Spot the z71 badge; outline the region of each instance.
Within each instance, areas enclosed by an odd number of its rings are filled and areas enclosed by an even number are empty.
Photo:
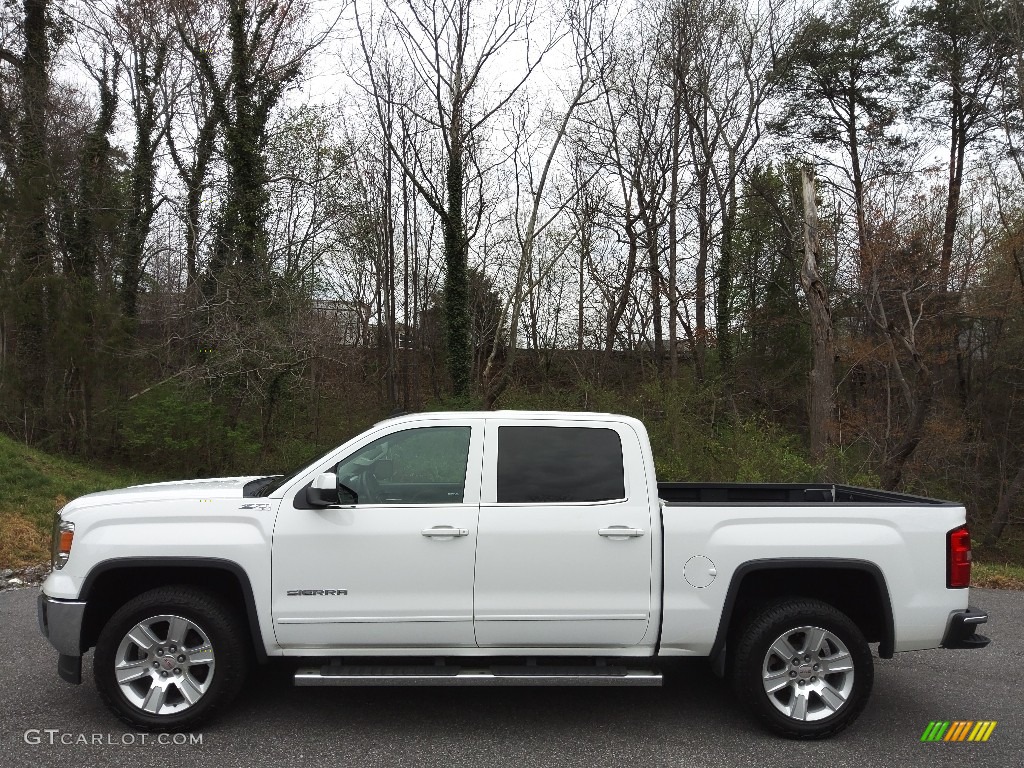
[[[287,596],[343,596],[348,594],[347,589],[300,589],[298,590],[287,590]]]

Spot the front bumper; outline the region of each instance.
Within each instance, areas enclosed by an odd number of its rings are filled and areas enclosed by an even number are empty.
[[[75,684],[81,684],[81,654],[85,650],[82,645],[82,629],[86,606],[86,602],[54,599],[41,592],[37,600],[37,615],[40,631],[60,654],[58,661],[58,674],[62,679]]]
[[[990,639],[977,633],[976,629],[980,625],[986,623],[988,619],[987,613],[970,605],[966,610],[954,612],[951,616],[946,633],[942,641],[942,647],[949,649],[968,649],[983,648],[990,644]]]

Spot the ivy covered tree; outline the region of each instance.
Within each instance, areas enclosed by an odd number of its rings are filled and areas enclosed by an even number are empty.
[[[11,308],[10,321],[13,327],[14,386],[17,392],[25,433],[30,436],[38,430],[45,434],[52,427],[51,388],[51,342],[52,321],[57,308],[57,294],[54,288],[54,260],[49,216],[53,190],[53,181],[47,156],[51,108],[51,9],[48,0],[25,0],[21,23],[22,51],[4,50],[4,59],[13,64],[19,86],[18,93],[19,113],[15,119],[13,167],[6,169],[12,178],[13,195],[6,232],[13,264],[5,286],[4,303]]]
[[[272,0],[221,0],[210,7],[191,1],[175,7],[175,26],[199,73],[204,80],[223,131],[223,155],[226,168],[226,188],[216,227],[216,242],[207,272],[207,289],[212,291],[228,271],[237,271],[240,285],[267,285],[271,276],[266,225],[269,201],[266,149],[271,112],[279,103],[287,87],[295,81],[309,52],[323,41],[323,35],[309,40],[304,24],[310,12],[305,4]],[[211,32],[222,25],[226,32],[227,60],[219,60],[222,51],[212,45]]]

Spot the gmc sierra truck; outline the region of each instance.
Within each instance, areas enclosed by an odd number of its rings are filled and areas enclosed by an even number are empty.
[[[67,504],[54,519],[53,568],[38,597],[39,627],[59,653],[58,674],[69,683],[81,683],[83,653],[94,647],[93,674],[98,693],[118,716],[140,730],[194,729],[237,695],[251,666],[291,656],[298,686],[415,685],[658,686],[663,681],[658,661],[667,657],[705,657],[767,727],[788,738],[820,738],[836,733],[857,719],[873,685],[873,642],[881,659],[898,652],[938,648],[982,648],[990,642],[975,630],[988,616],[968,603],[972,548],[960,504],[846,486],[658,483],[648,435],[641,421],[617,415],[555,412],[480,412],[407,415],[387,420],[288,476],[245,477],[143,485],[84,496]]]

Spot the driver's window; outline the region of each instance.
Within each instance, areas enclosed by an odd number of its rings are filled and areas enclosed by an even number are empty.
[[[471,432],[471,426],[451,427],[422,427],[389,434],[367,445],[345,459],[336,466],[338,482],[356,493],[360,504],[447,504],[463,502]]]

